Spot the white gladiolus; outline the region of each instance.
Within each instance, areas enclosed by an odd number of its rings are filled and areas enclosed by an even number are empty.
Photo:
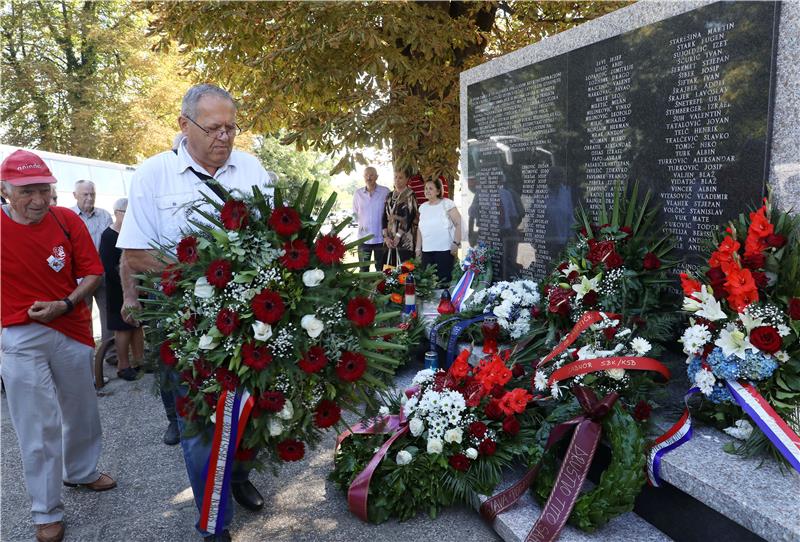
[[[201,336],[198,344],[198,348],[202,350],[211,350],[217,347],[219,343],[216,342],[214,336],[206,335]]]
[[[428,439],[427,444],[427,454],[440,454],[443,449],[443,443],[441,439],[435,438],[431,438],[433,439]]]
[[[395,460],[397,464],[401,466],[409,464],[413,458],[412,454],[405,450],[402,450],[397,453]]]
[[[252,326],[253,331],[255,339],[261,341],[265,341],[272,337],[272,329],[270,325],[260,321],[256,321]]]
[[[302,278],[303,282],[306,287],[315,287],[319,285],[324,279],[325,275],[324,271],[317,269],[313,269],[304,272]]]
[[[417,436],[421,435],[424,430],[424,424],[422,420],[418,418],[413,418],[409,423],[409,429],[414,437],[418,437]]]
[[[462,431],[459,427],[454,429],[450,429],[445,432],[444,437],[445,442],[452,443],[462,443]]]
[[[287,399],[285,402],[283,407],[281,411],[277,413],[277,417],[284,420],[291,420],[294,414],[293,406],[290,400]]]
[[[208,299],[214,296],[215,287],[209,283],[205,276],[201,276],[196,280],[194,291],[194,295],[198,298],[204,299]]]
[[[302,317],[301,322],[301,327],[306,331],[310,338],[317,338],[321,334],[324,329],[324,325],[322,321],[316,318],[315,314],[309,314]]]

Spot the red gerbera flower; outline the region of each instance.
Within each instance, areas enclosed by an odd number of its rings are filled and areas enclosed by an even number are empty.
[[[229,391],[234,391],[239,383],[239,379],[236,374],[227,369],[223,367],[218,367],[215,372],[215,377],[222,387],[223,388]]]
[[[247,366],[258,371],[260,371],[264,369],[272,362],[273,358],[269,350],[266,346],[258,346],[253,342],[243,344],[241,352],[243,363]]]
[[[304,443],[300,441],[292,439],[288,439],[278,443],[277,448],[278,454],[281,459],[288,462],[291,461],[300,461],[304,456]]]
[[[266,289],[263,290],[251,300],[251,307],[257,320],[272,325],[278,322],[281,318],[285,310],[285,306],[281,297],[277,292]]]
[[[257,398],[257,404],[260,409],[271,412],[280,412],[283,408],[285,404],[285,397],[281,391],[265,391]]]
[[[161,288],[164,294],[171,297],[178,289],[178,283],[182,277],[181,271],[173,265],[168,265],[161,274]]]
[[[319,260],[324,264],[334,264],[340,262],[346,251],[345,246],[341,239],[334,235],[327,235],[319,238],[315,245],[315,252]]]
[[[324,369],[328,362],[324,349],[319,346],[313,346],[305,354],[303,358],[299,360],[298,365],[300,369],[308,373],[315,373]]]
[[[238,230],[244,227],[248,224],[249,211],[245,203],[237,200],[227,200],[221,211],[221,220],[225,228],[229,230]]]
[[[199,255],[197,247],[197,238],[190,236],[182,239],[177,246],[177,256],[180,263],[195,263],[198,259]]]
[[[459,454],[455,454],[449,458],[449,463],[453,469],[458,470],[456,471],[464,472],[468,470],[470,466],[470,462],[468,458],[463,454],[457,453]]]
[[[216,326],[224,336],[230,336],[238,327],[240,322],[238,314],[230,308],[223,308],[218,314],[216,320]]]
[[[370,299],[362,296],[352,298],[348,303],[346,311],[348,319],[352,321],[356,327],[367,327],[373,323],[376,313],[376,307]]]
[[[287,269],[292,270],[300,270],[304,268],[308,265],[310,258],[310,252],[308,247],[301,239],[297,239],[291,242],[286,242],[283,247],[285,254],[280,260]]]
[[[292,207],[277,207],[272,213],[269,219],[268,224],[281,236],[288,237],[300,231],[302,226],[299,213]]]
[[[210,263],[205,275],[209,283],[210,284],[219,288],[224,288],[230,281],[232,277],[231,264],[228,260],[222,259],[217,259]]]
[[[340,420],[341,416],[341,409],[334,401],[326,400],[322,400],[317,407],[314,417],[315,425],[320,428],[327,428],[332,426]]]
[[[339,363],[336,366],[336,374],[343,380],[350,382],[358,381],[367,369],[367,361],[363,354],[346,351],[342,353]]]
[[[169,366],[173,366],[177,363],[178,359],[175,353],[172,349],[169,341],[165,341],[161,346],[159,350],[161,360],[165,365]]]

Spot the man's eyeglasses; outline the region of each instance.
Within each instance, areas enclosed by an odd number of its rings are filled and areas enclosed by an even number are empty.
[[[208,137],[221,138],[226,135],[230,138],[240,135],[242,131],[240,127],[236,124],[232,126],[222,126],[214,128],[205,128],[199,124],[193,119],[186,115],[182,115],[188,120],[204,132]]]

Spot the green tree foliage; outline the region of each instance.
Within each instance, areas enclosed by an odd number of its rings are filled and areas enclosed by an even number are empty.
[[[85,1],[71,0],[12,0],[5,3],[0,11],[0,32],[2,36],[2,87],[0,109],[4,143],[126,163],[134,163],[149,155],[168,149],[176,129],[181,95],[190,84],[181,74],[181,62],[178,54],[156,54],[150,50],[155,40],[146,38],[147,18],[141,7],[122,0]]]
[[[452,180],[457,170],[459,139],[459,73],[492,58],[621,7],[629,2],[530,2],[400,1],[392,2],[172,2],[149,3],[155,17],[151,25],[166,47],[175,39],[191,56],[191,64],[205,79],[217,81],[242,99],[246,122],[257,131],[270,133],[286,128],[284,142],[341,156],[333,171],[349,171],[364,160],[357,149],[371,146],[391,149],[396,167],[417,169],[426,175],[442,173]]]

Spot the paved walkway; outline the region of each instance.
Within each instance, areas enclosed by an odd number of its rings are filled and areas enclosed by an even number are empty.
[[[166,423],[160,400],[154,393],[152,376],[130,383],[112,378],[99,401],[104,434],[104,449],[100,467],[118,479],[118,488],[106,493],[95,494],[86,490],[65,488],[63,492],[68,541],[143,542],[200,540],[193,530],[196,513],[179,446],[169,447],[160,442]],[[442,542],[483,542],[500,540],[472,509],[460,508],[447,509],[434,521],[424,514],[404,523],[390,522],[377,526],[364,524],[348,512],[344,495],[326,478],[332,467],[332,447],[336,433],[330,432],[319,448],[308,452],[305,461],[286,465],[276,478],[269,472],[251,474],[251,479],[263,494],[267,504],[261,513],[250,513],[237,506],[232,532],[236,542],[277,541],[408,542],[422,540]],[[30,517],[30,505],[23,481],[19,447],[2,397],[1,472],[0,539],[5,542],[31,541],[35,539]],[[114,376],[114,370],[107,370],[107,375]]]

